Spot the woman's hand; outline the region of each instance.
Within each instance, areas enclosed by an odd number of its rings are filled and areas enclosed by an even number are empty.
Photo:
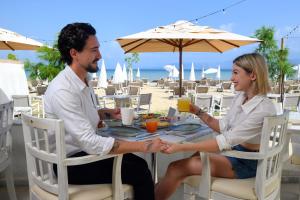
[[[197,115],[197,114],[201,109],[197,106],[196,105],[191,103],[190,106],[190,113]]]

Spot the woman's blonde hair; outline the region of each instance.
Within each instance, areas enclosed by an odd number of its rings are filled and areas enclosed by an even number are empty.
[[[268,67],[266,62],[263,56],[258,53],[251,53],[249,54],[245,54],[240,56],[235,59],[234,58],[233,64],[234,64],[242,68],[248,73],[254,73],[256,76],[256,80],[254,81],[255,87],[255,93],[258,94],[266,95],[270,90],[268,70]]]

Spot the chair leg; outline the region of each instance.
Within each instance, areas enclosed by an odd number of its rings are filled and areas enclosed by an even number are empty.
[[[7,169],[5,171],[6,186],[7,186],[8,193],[10,200],[17,200],[14,184],[14,182],[13,173],[11,167],[7,167]]]

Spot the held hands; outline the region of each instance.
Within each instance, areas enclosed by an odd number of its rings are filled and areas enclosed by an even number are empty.
[[[159,152],[159,151],[166,154],[170,154],[175,153],[180,151],[180,144],[173,143],[169,143],[165,141],[163,141],[159,138],[156,138],[156,139],[145,141],[145,153],[148,153],[153,152],[151,153]]]
[[[149,140],[144,142],[145,146],[145,148],[144,152],[146,153],[153,152],[153,153],[158,152],[163,150],[167,144],[166,142],[161,140],[160,138],[155,138],[157,139]]]
[[[180,148],[180,144],[172,143],[165,143],[162,149],[161,150],[162,153],[169,154],[175,153],[180,151],[179,146]]]

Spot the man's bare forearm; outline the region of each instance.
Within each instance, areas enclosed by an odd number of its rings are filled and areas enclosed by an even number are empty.
[[[115,140],[114,144],[110,152],[110,154],[120,154],[134,152],[148,152],[151,150],[153,143],[153,141],[152,140],[141,142],[129,142],[125,141]]]

